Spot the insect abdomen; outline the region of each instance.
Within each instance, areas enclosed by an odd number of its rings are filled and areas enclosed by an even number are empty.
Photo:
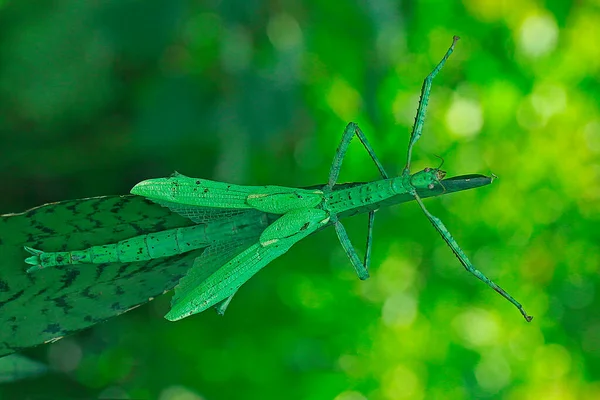
[[[120,262],[135,262],[176,255],[206,246],[208,244],[204,225],[197,225],[188,227],[172,229],[150,234],[142,235],[110,244],[94,246],[84,250],[61,252],[45,252],[27,247],[25,249],[34,256],[25,259],[27,263],[34,266],[27,271],[30,272],[42,268],[78,264],[96,264]]]
[[[201,247],[207,244],[204,224],[190,227],[173,229],[155,233],[139,236],[119,242],[115,245],[116,249],[117,262],[135,262],[176,255]],[[103,262],[116,262],[114,261],[100,261]],[[106,246],[97,246],[101,248]]]
[[[391,183],[391,179],[365,183],[351,188],[332,191],[328,196],[327,209],[335,214],[346,211],[359,208],[383,201],[395,195]]]

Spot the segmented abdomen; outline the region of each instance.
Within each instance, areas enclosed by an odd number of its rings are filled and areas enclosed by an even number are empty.
[[[208,243],[205,231],[205,225],[196,225],[191,227],[177,228],[139,236],[106,245],[94,246],[84,250],[63,252],[44,252],[38,255],[40,268],[76,264],[95,264],[121,262],[135,262],[176,255],[206,246]]]

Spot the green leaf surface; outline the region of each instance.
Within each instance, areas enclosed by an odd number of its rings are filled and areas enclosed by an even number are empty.
[[[128,195],[99,197],[53,203],[44,205],[19,214],[11,214],[0,217],[0,326],[0,356],[59,338],[124,312],[173,288],[199,253],[193,252],[170,258],[127,264],[118,263],[112,264],[70,266],[45,269],[32,274],[25,273],[23,244],[29,245],[49,251],[58,251],[70,249],[84,249],[90,246],[113,242],[153,231],[192,225],[190,221],[142,198]]]

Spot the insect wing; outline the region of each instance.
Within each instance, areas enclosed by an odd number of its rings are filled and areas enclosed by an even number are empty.
[[[155,200],[154,202],[164,207],[166,207],[184,217],[189,219],[194,222],[199,223],[203,223],[220,219],[224,219],[236,217],[249,211],[247,208],[220,208],[200,207],[181,204],[175,202],[160,200]]]
[[[171,311],[165,316],[168,320],[175,321],[203,311],[212,306],[218,305],[223,301],[235,294],[239,287],[265,266],[284,253],[288,249],[279,249],[274,246],[270,247],[262,247],[258,242],[247,248],[236,257],[225,264],[212,275],[198,286],[187,292],[185,296],[180,295],[175,303],[172,303]]]
[[[172,308],[176,308],[188,298],[193,298],[195,290],[208,278],[229,261],[233,259],[253,244],[257,242],[260,236],[260,232],[254,237],[248,237],[243,240],[235,240],[218,242],[212,245],[203,252],[195,261],[192,267],[184,277],[179,282],[175,289],[175,293],[171,301]]]

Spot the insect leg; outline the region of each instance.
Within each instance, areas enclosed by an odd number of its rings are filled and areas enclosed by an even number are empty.
[[[367,236],[366,248],[364,265],[367,270],[367,272],[370,265],[371,252],[372,246],[372,237],[375,213],[378,210],[374,210],[369,213],[368,229]]]
[[[367,151],[374,162],[383,178],[387,179],[388,175],[375,153],[363,132],[356,123],[350,122],[345,128],[342,139],[338,148],[331,167],[328,183],[326,186],[327,189],[331,190],[337,181],[343,160],[349,144],[355,133]],[[343,239],[338,232],[338,236],[357,271],[360,279],[367,279],[369,275],[367,270],[369,265],[372,237],[372,227],[376,210],[369,212],[369,220],[367,242],[367,246],[365,258],[365,264],[358,268],[355,262],[358,258],[354,259],[345,247]],[[343,234],[352,252],[356,254],[351,245],[344,228],[340,224]],[[338,230],[336,223],[336,232]]]
[[[360,280],[366,280],[369,276],[368,268],[370,261],[370,236],[368,236],[367,245],[367,254],[366,252],[364,263],[360,260],[350,240],[344,227],[340,221],[335,218],[334,222],[334,226],[339,239],[342,246],[350,260]]]
[[[369,154],[376,165],[381,175],[384,179],[388,179],[388,175],[377,157],[363,132],[360,129],[356,123],[350,122],[345,129],[340,144],[337,149],[330,171],[328,183],[325,188],[332,189],[336,182],[341,168],[342,162],[347,150],[348,146],[355,134],[359,139]]]
[[[425,79],[422,86],[418,108],[409,143],[407,154],[407,163],[402,174],[410,174],[410,165],[412,153],[412,148],[421,136],[425,118],[426,110],[433,80],[442,68],[448,58],[452,54],[455,45],[459,38],[458,36],[454,36],[452,44],[440,62]]]
[[[414,194],[415,198],[418,203],[429,220],[440,234],[464,267],[470,272],[493,289],[519,309],[524,318],[529,322],[533,318],[526,313],[521,304],[499,286],[489,279],[483,273],[476,269],[454,239],[440,219],[434,216],[426,209],[419,196],[415,192]]]
[[[232,299],[237,291],[236,292],[224,300],[219,303],[217,303],[214,307],[216,311],[219,315],[223,316],[225,312],[232,300]]]

